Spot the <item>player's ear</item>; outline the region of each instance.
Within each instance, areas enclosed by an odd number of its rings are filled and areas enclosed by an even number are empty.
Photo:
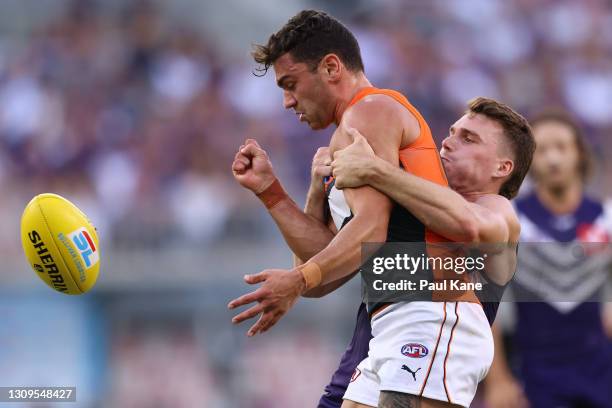
[[[326,55],[322,58],[320,66],[323,73],[325,75],[332,81],[336,81],[339,80],[343,70],[343,65],[337,55],[332,53]]]
[[[508,158],[502,158],[497,162],[497,167],[495,172],[495,176],[501,178],[509,176],[512,172],[514,168],[514,164],[512,160]]]

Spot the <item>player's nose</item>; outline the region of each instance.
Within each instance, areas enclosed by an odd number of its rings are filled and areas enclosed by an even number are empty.
[[[448,151],[452,151],[452,146],[451,148],[452,143],[451,140],[451,136],[449,136],[444,139],[443,138],[442,145],[441,143],[443,149]]]
[[[285,109],[290,109],[296,106],[297,101],[296,100],[289,92],[284,92],[283,97],[283,104]]]

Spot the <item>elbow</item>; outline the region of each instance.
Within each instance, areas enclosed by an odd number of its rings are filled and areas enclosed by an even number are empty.
[[[460,225],[462,241],[466,243],[474,244],[478,244],[480,241],[480,230],[477,222],[473,219],[468,217],[464,217],[464,218],[460,220],[459,225]]]
[[[366,216],[361,214],[355,216],[351,223],[359,224],[360,235],[358,241],[361,243],[366,242],[379,243],[386,242],[388,233],[389,217],[383,217],[375,215]]]
[[[463,242],[473,245],[487,244],[487,249],[493,253],[497,253],[503,249],[509,238],[507,226],[503,222],[495,223],[491,222],[487,224],[481,223],[474,219],[475,220],[465,220],[462,224],[463,238]]]
[[[370,242],[381,243],[386,242],[388,234],[388,222],[378,223],[374,225],[368,235],[368,239],[366,241]]]

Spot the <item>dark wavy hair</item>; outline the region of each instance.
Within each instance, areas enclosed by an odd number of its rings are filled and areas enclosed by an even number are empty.
[[[549,108],[539,113],[530,120],[531,124],[534,129],[540,124],[552,122],[558,123],[568,127],[571,131],[574,137],[575,144],[579,154],[579,165],[578,170],[583,181],[584,182],[588,181],[593,171],[593,158],[592,153],[587,144],[584,134],[579,126],[577,121],[566,111],[560,108]]]
[[[255,61],[261,65],[256,71],[255,75],[263,76],[279,57],[289,52],[296,62],[307,63],[312,71],[325,55],[332,53],[337,55],[345,66],[350,70],[356,72],[364,70],[359,46],[355,37],[341,22],[322,11],[310,10],[303,10],[292,18],[277,32],[271,35],[266,45],[254,45],[252,55]]]

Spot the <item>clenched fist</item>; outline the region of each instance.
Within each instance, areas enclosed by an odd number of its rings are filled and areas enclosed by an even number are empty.
[[[260,147],[256,140],[252,139],[248,139],[240,147],[234,158],[232,165],[232,171],[235,179],[244,187],[250,190],[255,194],[259,194],[272,184],[276,178],[272,165],[268,157],[267,152]]]

